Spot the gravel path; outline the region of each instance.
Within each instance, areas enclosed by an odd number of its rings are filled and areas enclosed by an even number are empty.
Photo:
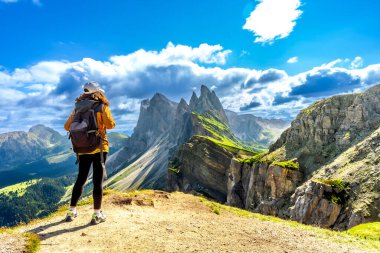
[[[72,223],[61,222],[64,215],[24,227],[21,232],[35,232],[41,237],[41,247],[39,252],[108,252],[208,252],[300,252],[304,253],[341,252],[365,252],[365,251],[343,244],[336,243],[330,239],[324,239],[314,232],[302,230],[298,228],[291,227],[285,223],[258,220],[258,219],[240,217],[222,210],[220,216],[214,213],[196,197],[181,193],[170,194],[156,191],[155,194],[139,194],[130,198],[112,194],[106,196],[103,209],[107,217],[107,221],[95,226],[88,225],[92,213],[91,206],[78,207],[79,215]]]

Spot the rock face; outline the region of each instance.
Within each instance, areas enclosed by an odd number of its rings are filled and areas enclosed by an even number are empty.
[[[127,139],[124,147],[109,157],[107,163],[108,173],[111,177],[106,181],[107,187],[123,190],[134,188],[164,188],[166,180],[173,181],[176,175],[168,175],[167,170],[173,165],[168,163],[178,159],[177,155],[198,152],[201,158],[202,147],[198,150],[192,150],[186,143],[193,137],[195,141],[197,136],[207,136],[202,141],[212,140],[218,142],[222,145],[242,145],[230,129],[229,124],[233,124],[234,119],[230,122],[219,100],[214,91],[210,91],[206,86],[202,85],[199,98],[193,91],[189,104],[183,99],[178,103],[173,102],[157,92],[152,98],[142,101],[140,109],[140,115],[132,136]],[[213,195],[220,199],[227,197],[226,183],[223,190],[217,187],[219,180],[228,180],[223,177],[217,177],[218,173],[225,170],[219,168],[215,170],[218,172],[206,170],[212,165],[224,160],[217,154],[207,160],[201,161],[195,157],[190,158],[182,157],[184,163],[188,162],[189,167],[204,163],[202,173],[194,174],[194,178],[179,183],[189,188],[200,190],[206,181],[213,182],[216,189]],[[229,154],[225,155],[222,151],[218,154],[232,158]],[[190,170],[186,175],[191,176]],[[247,131],[243,128],[240,132]],[[211,144],[206,147],[212,148]],[[179,187],[173,186],[174,190]],[[263,123],[265,120],[260,119]]]
[[[249,165],[241,162],[234,158],[236,154],[228,150],[201,136],[194,136],[185,144],[180,149],[173,170],[169,171],[168,184],[169,190],[190,192],[195,191],[200,192],[219,201],[227,204],[270,215],[276,215],[282,217],[289,217],[287,211],[283,212],[282,207],[289,204],[289,198],[296,188],[302,182],[302,173],[296,170],[292,170],[275,165],[263,164],[257,164]]]
[[[341,229],[346,229],[364,222],[371,222],[380,220],[380,156],[380,128],[378,128],[363,140],[345,151],[341,154],[333,161],[320,168],[306,184],[310,184],[312,180],[335,179],[339,179],[348,184],[348,198],[345,204],[343,205],[339,215],[336,220],[334,227]],[[301,188],[300,191],[296,191],[295,195],[295,199],[304,194],[304,188]]]
[[[244,207],[249,210],[269,215],[273,215],[287,218],[288,216],[287,210],[283,208],[285,206],[289,204],[288,198],[294,191],[301,182],[303,176],[301,172],[296,170],[292,170],[275,165],[269,165],[260,163],[252,166],[244,165],[242,169],[248,169],[249,173],[248,174],[249,181],[245,184],[243,184],[243,188],[247,193],[244,199],[245,199]]]
[[[280,138],[270,149],[273,153],[281,147],[286,150],[286,155],[288,159],[296,157],[304,169],[307,181],[297,189],[291,199],[291,206],[290,211],[292,219],[309,224],[316,224],[323,227],[332,227],[338,229],[346,229],[364,222],[380,221],[380,172],[379,168],[380,142],[380,84],[362,93],[338,96],[322,100],[302,111],[292,123],[290,128],[283,133]],[[329,183],[340,182],[346,185],[344,191],[347,191],[347,198],[341,203],[335,203],[342,198],[330,199],[325,196],[339,194],[335,188],[330,185],[318,183],[318,181],[325,181]]]
[[[319,101],[301,112],[291,124],[291,127],[285,131],[277,141],[270,148],[271,152],[284,145],[287,151],[288,157],[298,157],[300,164],[306,169],[306,173],[309,174],[315,170],[333,159],[349,147],[366,137],[380,125],[380,86],[375,86],[364,93],[336,96]]]
[[[180,161],[181,165],[179,166],[175,163],[172,171],[169,171],[169,176],[167,184],[169,190],[194,191],[201,192],[222,202],[226,202],[227,192],[227,178],[226,174],[233,156],[231,153],[221,149],[211,141],[203,137],[193,136],[189,142],[181,146],[177,154],[176,161]]]
[[[290,209],[290,218],[299,222],[309,224],[313,224],[321,227],[328,228],[332,226],[337,220],[342,208],[342,205],[333,202],[325,197],[325,195],[333,192],[332,186],[320,183],[313,181],[311,181],[298,188],[292,197],[291,202],[295,204]]]
[[[169,139],[169,129],[172,129],[175,118],[179,115],[176,115],[178,104],[169,100],[163,94],[157,93],[150,99],[143,100],[140,107],[140,113],[138,121],[133,133],[126,141],[125,146],[110,156],[107,162],[107,171],[111,177],[105,182],[110,188],[114,187],[121,190],[136,188],[161,188],[165,183],[165,178],[168,156],[166,149],[172,148],[173,144]],[[151,178],[156,178],[158,182],[152,182]],[[116,181],[115,177],[116,173],[120,177]],[[165,153],[157,153],[157,150]],[[163,176],[160,178],[156,174]],[[154,153],[157,157],[152,156]],[[136,168],[136,164],[140,165]],[[118,182],[120,178],[122,182]],[[155,159],[160,156],[160,159]]]
[[[363,93],[337,96],[322,100],[302,111],[265,155],[255,156],[247,159],[239,152],[217,142],[209,141],[209,131],[197,131],[201,136],[191,138],[180,150],[175,159],[168,177],[169,190],[199,191],[222,202],[257,212],[288,218],[309,224],[314,224],[322,227],[338,229],[346,229],[364,222],[380,221],[380,84]],[[234,113],[228,113],[230,125],[237,121]],[[255,124],[251,121],[250,125],[260,128],[259,123]],[[244,128],[235,126],[235,133]],[[192,103],[196,104],[197,98],[193,96]]]
[[[173,122],[176,115],[177,103],[173,102],[168,99],[163,95],[157,92],[150,100],[143,100],[141,104],[139,118],[136,126],[134,130],[133,134],[129,140],[130,143],[129,146],[133,146],[140,151],[144,150],[152,145],[156,138],[164,133],[166,133],[169,128],[172,127]]]

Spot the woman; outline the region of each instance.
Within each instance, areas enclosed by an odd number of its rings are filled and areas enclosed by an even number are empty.
[[[94,211],[91,220],[91,224],[97,224],[106,220],[106,216],[102,213],[101,209],[103,190],[103,181],[104,173],[102,160],[105,162],[107,154],[109,150],[107,137],[106,134],[106,129],[111,129],[115,127],[115,122],[111,114],[109,107],[109,103],[103,91],[97,82],[89,82],[84,85],[84,93],[76,99],[76,101],[91,100],[99,101],[102,105],[102,109],[96,112],[96,119],[98,127],[98,131],[102,140],[101,144],[93,151],[88,153],[78,153],[79,167],[79,171],[77,179],[72,192],[70,207],[67,213],[66,221],[72,221],[77,215],[76,205],[83,191],[84,185],[87,179],[91,165],[93,166],[93,189]],[[76,111],[74,110],[64,125],[65,130],[69,131]],[[101,159],[101,152],[103,155],[103,159]],[[100,146],[102,144],[102,153]]]

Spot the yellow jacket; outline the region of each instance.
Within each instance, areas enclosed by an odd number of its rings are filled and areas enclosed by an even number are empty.
[[[102,137],[103,141],[103,152],[109,152],[109,144],[106,133],[106,129],[111,129],[115,127],[115,122],[108,106],[103,104],[102,108],[102,112],[97,112],[96,114],[98,129],[99,132]],[[69,117],[64,125],[65,131],[69,131],[73,118],[75,114],[75,110],[74,110]],[[100,144],[99,147],[92,152],[90,153],[84,153],[87,154],[92,154],[99,153],[100,151]]]

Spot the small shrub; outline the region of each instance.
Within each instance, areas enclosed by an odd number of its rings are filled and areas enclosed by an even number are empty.
[[[177,174],[181,173],[180,172],[180,169],[177,167],[171,167],[169,168],[168,169],[168,170],[173,172]]]
[[[334,194],[332,194],[331,197],[331,202],[337,204],[338,204],[342,203],[342,199],[338,196]]]
[[[349,192],[349,183],[342,180],[338,178],[338,179],[317,180],[317,182],[324,184],[329,185],[332,187],[332,192],[326,192],[324,193],[324,197],[329,200],[333,203],[338,204],[345,204],[349,197],[348,190]]]
[[[343,139],[350,140],[350,132],[346,132],[344,137],[345,138]]]
[[[349,183],[341,180],[340,178],[336,179],[330,179],[322,180],[318,180],[318,182],[329,185],[339,190],[343,190],[349,186]]]
[[[215,207],[214,209],[213,207],[213,212],[218,215],[220,215],[221,214],[220,209],[219,209]]]

